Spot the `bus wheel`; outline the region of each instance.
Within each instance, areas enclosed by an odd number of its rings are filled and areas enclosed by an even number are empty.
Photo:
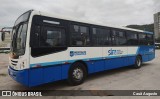
[[[87,74],[85,66],[81,63],[79,62],[75,63],[71,66],[71,67],[69,71],[68,78],[68,80],[69,84],[74,85],[78,85],[83,83],[85,79]]]
[[[141,56],[137,56],[135,61],[135,65],[134,66],[136,69],[141,68],[142,63],[142,59]]]

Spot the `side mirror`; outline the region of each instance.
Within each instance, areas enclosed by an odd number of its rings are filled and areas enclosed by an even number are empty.
[[[6,33],[2,32],[0,34],[0,41],[4,41],[5,39],[5,34]]]
[[[0,42],[4,41],[4,36],[3,32],[0,32]]]

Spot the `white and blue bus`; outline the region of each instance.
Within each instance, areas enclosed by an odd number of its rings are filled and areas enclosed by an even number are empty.
[[[160,49],[160,43],[155,43],[155,47],[156,49]]]
[[[30,10],[21,15],[16,21],[14,25],[13,32],[10,57],[9,58],[10,62],[8,68],[9,75],[15,80],[20,83],[26,86],[30,87],[61,80],[68,80],[69,83],[73,85],[78,85],[84,82],[87,75],[94,73],[117,68],[128,66],[132,66],[136,68],[140,68],[142,63],[150,61],[154,59],[155,57],[154,34],[150,32],[126,28],[122,27],[123,28],[108,26],[101,24],[95,24],[88,22],[67,18],[62,17],[55,15],[51,15],[38,11]]]

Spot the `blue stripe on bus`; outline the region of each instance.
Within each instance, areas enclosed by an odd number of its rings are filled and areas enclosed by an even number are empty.
[[[86,61],[96,61],[106,59],[111,59],[125,57],[135,56],[138,54],[129,54],[129,55],[115,56],[102,57],[92,58],[80,59],[70,60],[60,61],[52,62],[38,63],[34,64],[30,64],[30,67],[33,67],[37,65],[44,66],[55,65],[59,65],[67,63],[65,62],[70,63],[74,63],[74,62],[79,60]]]

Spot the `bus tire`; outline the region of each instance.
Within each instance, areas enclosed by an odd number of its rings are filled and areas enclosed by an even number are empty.
[[[87,75],[87,72],[85,67],[84,64],[80,63],[81,62],[77,62],[73,64],[70,69],[68,75],[68,83],[71,85],[76,86],[74,85],[79,85],[83,83]]]
[[[142,64],[142,60],[141,56],[137,56],[135,61],[134,68],[138,69],[141,68]]]

